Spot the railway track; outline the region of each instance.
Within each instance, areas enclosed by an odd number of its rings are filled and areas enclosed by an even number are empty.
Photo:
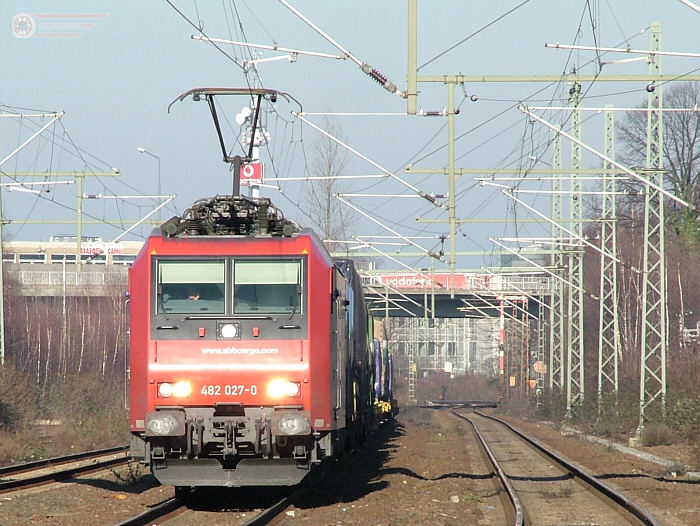
[[[69,479],[75,475],[84,474],[128,463],[127,452],[129,446],[119,446],[110,448],[39,460],[16,465],[0,467],[0,493],[5,493],[36,486]]]
[[[159,525],[179,515],[188,514],[183,518],[189,523],[207,523],[207,518],[199,515],[206,515],[207,512],[197,508],[208,508],[207,504],[202,505],[200,498],[206,501],[196,489],[189,496],[175,497],[162,502],[146,511],[117,523],[115,526],[145,526],[153,523],[157,520]],[[226,523],[239,526],[261,526],[266,525],[290,507],[307,492],[311,484],[304,484],[268,506],[254,509],[255,504],[246,503],[244,509],[246,516],[251,511],[255,514],[249,518],[233,517]],[[225,511],[229,513],[237,513],[241,512],[234,503]],[[266,489],[261,489],[261,494],[265,493]],[[257,500],[254,495],[253,501]]]
[[[573,464],[499,419],[475,411],[467,415],[453,410],[453,414],[471,424],[506,494],[511,510],[507,515],[515,526],[534,525],[583,524],[630,525],[660,526],[655,518],[641,507]]]

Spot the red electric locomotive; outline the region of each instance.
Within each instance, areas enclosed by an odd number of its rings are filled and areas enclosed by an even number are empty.
[[[219,196],[198,201],[180,217],[171,218],[150,236],[130,270],[130,401],[131,455],[147,465],[161,483],[182,488],[197,486],[295,485],[316,465],[333,457],[365,433],[373,418],[373,362],[372,335],[359,279],[350,261],[335,264],[316,235],[286,220],[267,199],[253,199],[240,196]]]

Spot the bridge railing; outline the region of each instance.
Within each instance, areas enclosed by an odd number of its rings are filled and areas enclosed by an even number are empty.
[[[56,271],[20,271],[18,275],[20,285],[25,286],[59,286],[64,284],[64,280],[67,286],[110,285],[117,285],[126,282],[126,275],[122,273],[90,272],[68,272],[64,273]]]
[[[122,266],[84,266],[79,273],[75,269],[75,265],[68,266],[72,270],[38,270],[38,265],[27,265],[28,268],[23,268],[19,265],[8,264],[7,282],[10,287],[15,286],[18,293],[23,296],[60,296],[64,294],[68,295],[95,296],[112,296],[115,292],[120,294],[127,290],[128,283],[127,267]]]

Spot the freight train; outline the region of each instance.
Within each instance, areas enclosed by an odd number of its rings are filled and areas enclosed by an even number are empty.
[[[129,271],[130,408],[131,456],[149,467],[157,480],[182,492],[194,486],[288,486],[298,484],[313,470],[358,444],[376,422],[391,417],[397,410],[393,396],[392,361],[373,336],[373,323],[365,304],[360,278],[351,260],[333,261],[314,231],[297,227],[267,199],[227,195],[198,200],[181,216],[173,217],[151,233]]]

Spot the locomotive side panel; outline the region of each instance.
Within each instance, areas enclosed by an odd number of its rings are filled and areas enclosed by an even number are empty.
[[[149,267],[148,243],[146,243],[137,257],[133,265],[129,270],[129,371],[130,393],[130,427],[132,432],[143,432],[145,428],[145,416],[147,409],[147,398],[145,390],[147,385],[148,344],[149,320],[149,300],[148,295],[150,275],[148,271]]]
[[[309,283],[309,335],[310,361],[311,413],[312,425],[315,431],[331,431],[337,429],[339,425],[334,413],[337,403],[334,397],[334,386],[338,380],[334,375],[336,347],[338,343],[335,337],[332,318],[332,264],[324,249],[314,244],[317,240],[308,237],[309,267],[310,276]]]

